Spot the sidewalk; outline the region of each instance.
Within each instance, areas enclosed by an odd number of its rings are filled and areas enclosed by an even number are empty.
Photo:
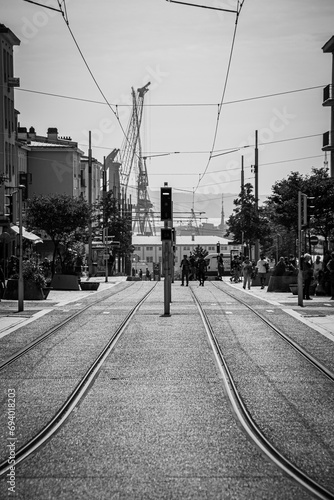
[[[49,312],[53,309],[63,307],[71,303],[80,301],[84,298],[93,294],[97,294],[115,286],[119,283],[127,280],[125,276],[108,277],[108,283],[105,282],[105,277],[94,277],[90,281],[99,281],[100,285],[97,291],[84,291],[52,290],[46,300],[40,301],[24,301],[24,310],[18,313],[18,300],[1,300],[0,305],[0,338],[31,322],[36,320]]]
[[[267,292],[267,286],[263,290],[260,286],[253,287],[249,290],[244,290],[242,286],[242,282],[238,283],[232,283],[228,280],[224,279],[225,283],[229,284],[232,288],[236,288],[244,293],[255,296],[268,303],[277,306],[281,306],[284,311],[317,331],[334,342],[334,301],[328,296],[313,296],[311,301],[307,300],[303,300],[303,307],[298,305],[298,296],[288,292]]]

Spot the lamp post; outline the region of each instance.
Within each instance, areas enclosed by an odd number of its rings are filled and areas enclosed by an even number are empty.
[[[18,185],[19,201],[19,269],[18,292],[18,312],[24,311],[24,292],[23,269],[23,238],[22,215],[22,189],[26,187],[23,185]]]

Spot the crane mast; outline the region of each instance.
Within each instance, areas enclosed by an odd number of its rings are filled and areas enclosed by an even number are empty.
[[[142,158],[142,153],[140,135],[140,129],[142,120],[144,97],[148,90],[149,82],[144,87],[137,89],[137,94],[132,87],[132,112],[122,149],[121,162],[120,181],[124,191],[124,198],[128,196],[128,191],[133,190],[133,186],[129,183],[130,179],[135,179],[136,203],[134,207],[135,211],[133,226],[132,231],[141,234],[155,234],[154,222],[152,208],[153,206],[150,200],[148,192],[148,178],[146,164],[146,158]]]

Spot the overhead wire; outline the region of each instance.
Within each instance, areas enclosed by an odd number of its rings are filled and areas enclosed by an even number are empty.
[[[209,167],[212,157],[212,153],[215,147],[222,108],[225,96],[228,81],[231,65],[234,48],[237,30],[239,17],[241,11],[245,0],[241,1],[240,6],[238,0],[236,16],[231,46],[228,63],[222,95],[220,103],[218,107],[218,111],[214,134],[213,141],[210,154],[206,166],[202,175],[199,179],[196,187],[193,192],[196,192],[199,186]]]

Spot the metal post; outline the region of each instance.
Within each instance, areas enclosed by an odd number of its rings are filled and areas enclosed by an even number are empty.
[[[88,202],[91,208],[92,202],[92,161],[91,138],[91,131],[89,131],[89,138],[88,161]],[[92,276],[93,269],[92,262],[92,225],[91,221],[89,221],[88,230],[89,234],[88,235],[88,265],[89,277]]]
[[[258,214],[258,204],[259,200],[258,185],[258,132],[256,129],[255,134],[255,162],[254,166],[255,182],[255,192],[254,190],[255,198],[255,209],[256,217]],[[257,238],[255,241],[255,262],[257,262],[259,258],[259,241]]]
[[[302,193],[299,189],[298,194],[298,305],[302,307],[303,307],[303,271],[301,265],[301,255],[302,233],[301,227],[302,223]]]
[[[24,309],[24,292],[23,271],[23,239],[22,234],[23,230],[22,225],[22,186],[19,186],[19,230],[19,269],[18,292],[18,312],[23,311]]]

